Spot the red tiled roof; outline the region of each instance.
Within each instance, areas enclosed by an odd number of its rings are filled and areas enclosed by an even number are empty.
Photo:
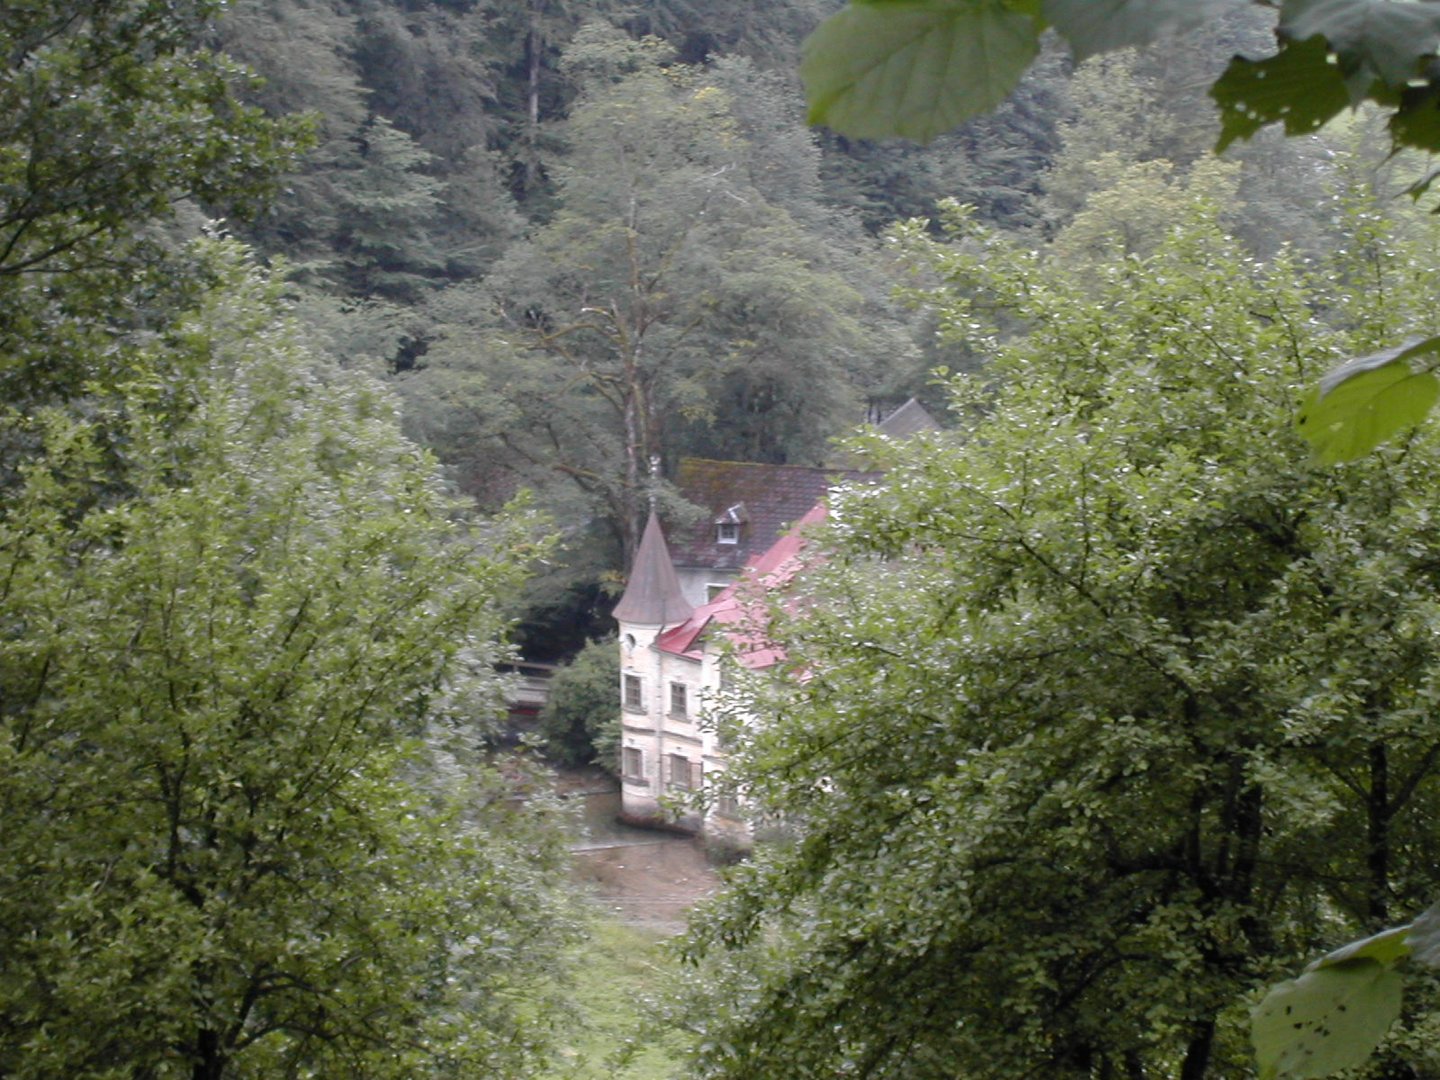
[[[718,461],[685,457],[680,463],[675,483],[683,497],[706,511],[698,522],[690,526],[671,525],[667,529],[672,559],[677,566],[739,571],[755,562],[780,539],[785,529],[815,507],[836,482],[866,475],[850,470]],[[742,518],[738,544],[717,544],[715,523],[741,504],[744,509],[733,515]]]
[[[694,660],[702,659],[704,633],[713,625],[735,628],[726,632],[736,646],[739,663],[756,670],[768,667],[784,659],[784,651],[768,641],[763,632],[764,593],[788,583],[800,567],[799,555],[805,544],[804,527],[823,521],[826,515],[824,503],[817,502],[747,570],[744,576],[726,588],[712,601],[694,610],[686,621],[662,633],[655,642],[662,651]]]

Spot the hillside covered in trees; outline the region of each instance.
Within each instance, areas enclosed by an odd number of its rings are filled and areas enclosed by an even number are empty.
[[[1319,472],[1289,428],[1297,393],[1338,360],[1435,329],[1435,222],[1392,198],[1414,175],[1364,111],[1297,140],[1266,132],[1218,157],[1211,85],[1232,54],[1265,47],[1267,22],[1240,4],[1163,52],[1114,52],[1084,63],[1046,47],[1000,107],[927,145],[864,142],[806,128],[796,69],[802,37],[840,5],[826,0],[68,0],[0,7],[0,624],[0,1075],[20,1077],[547,1076],[568,1023],[563,950],[576,937],[555,813],[519,760],[496,756],[497,670],[513,646],[560,658],[600,634],[652,499],[681,521],[688,509],[668,479],[683,456],[820,465],[875,403],[922,397],[949,428],[906,448],[871,446],[889,481],[842,497],[801,603],[776,607],[774,632],[803,678],[736,685],[729,794],[784,828],[699,924],[686,950],[698,983],[666,1007],[700,1077],[1244,1076],[1246,1005],[1307,954],[1417,911],[1433,893],[1440,664],[1433,430],[1407,436],[1362,463]],[[1370,1076],[1433,1076],[1433,1018],[1412,1002]]]
[[[1203,90],[1230,54],[1264,38],[1261,23],[1234,14],[1174,57],[1120,56],[1076,72],[1061,52],[1045,57],[1002,108],[929,145],[859,142],[805,128],[796,68],[801,37],[837,5],[814,0],[770,4],[427,2],[240,0],[214,23],[214,42],[264,79],[247,97],[271,115],[308,114],[316,141],[264,214],[239,231],[270,258],[281,258],[314,346],[392,381],[405,400],[407,430],[442,457],[461,491],[494,508],[524,487],[535,491],[573,540],[528,612],[527,647],[543,652],[578,648],[571,626],[603,630],[600,583],[625,566],[637,540],[655,456],[667,476],[681,455],[817,465],[865,414],[866,403],[919,396],[943,416],[945,396],[929,379],[934,366],[968,369],[984,361],[962,342],[937,334],[930,315],[896,306],[884,229],[908,217],[934,218],[942,198],[975,205],[978,219],[1033,244],[1057,244],[1079,258],[1115,243],[1137,255],[1152,247],[1188,190],[1212,183],[1213,110]],[[1317,251],[1331,240],[1328,194],[1354,132],[1337,145],[1264,139],[1234,155],[1235,189],[1227,223],[1262,257],[1285,243]]]

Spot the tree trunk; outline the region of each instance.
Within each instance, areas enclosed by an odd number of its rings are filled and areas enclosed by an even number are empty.
[[[219,1033],[209,1029],[204,1029],[197,1033],[196,1048],[196,1061],[192,1071],[192,1080],[222,1080],[226,1062],[220,1043]]]
[[[1371,923],[1371,929],[1382,928],[1388,921],[1388,885],[1390,856],[1389,827],[1391,812],[1389,786],[1388,753],[1384,743],[1374,743],[1369,748],[1370,787],[1367,798],[1367,916]]]
[[[638,407],[633,391],[627,386],[623,416],[625,469],[621,495],[621,525],[625,546],[625,559],[627,566],[633,564],[640,534],[638,496],[640,488],[640,470],[639,461],[641,453],[636,412]]]
[[[1203,1080],[1206,1074],[1215,1030],[1213,1020],[1207,1020],[1198,1026],[1187,1048],[1180,1075],[1180,1080]]]
[[[539,24],[540,14],[533,2],[529,8],[530,23],[525,38],[527,78],[526,89],[526,124],[524,136],[524,154],[520,192],[522,196],[529,194],[539,181],[539,168],[538,129],[540,110],[540,86],[542,70],[542,59],[545,41]]]

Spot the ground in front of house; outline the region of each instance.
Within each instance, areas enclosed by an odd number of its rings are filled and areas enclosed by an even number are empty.
[[[667,943],[684,929],[688,910],[718,887],[718,875],[707,862],[701,841],[695,838],[618,824],[619,792],[614,780],[600,770],[567,770],[558,775],[557,791],[580,805],[572,851],[574,881],[583,888],[594,914],[587,939],[576,949],[573,992],[580,1013],[578,1029],[562,1049],[560,1066],[545,1080],[666,1080],[679,1075],[685,1049],[684,1037],[657,1025],[657,1001],[667,995],[678,964]]]
[[[562,796],[582,801],[580,832],[572,846],[574,877],[586,887],[600,911],[626,924],[672,934],[683,931],[688,910],[718,887],[718,875],[707,861],[703,844],[698,838],[624,825],[617,821],[621,800],[616,782],[601,770],[571,770],[560,774],[559,785]]]

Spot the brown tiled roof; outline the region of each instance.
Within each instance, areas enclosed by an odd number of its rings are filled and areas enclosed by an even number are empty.
[[[775,544],[785,530],[812,509],[838,481],[865,475],[851,470],[719,461],[685,457],[680,463],[675,484],[683,496],[706,512],[693,526],[668,525],[671,557],[677,566],[737,571],[752,563]],[[741,518],[738,544],[717,544],[715,522]]]

